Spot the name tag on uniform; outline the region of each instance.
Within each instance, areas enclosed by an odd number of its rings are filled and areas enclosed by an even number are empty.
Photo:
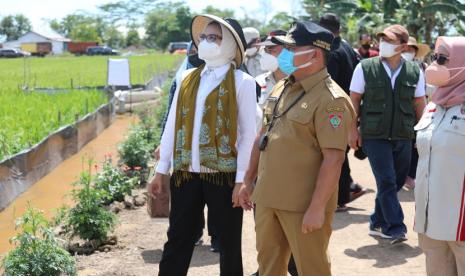
[[[268,97],[267,101],[272,103],[277,102],[278,98],[276,97],[270,97],[272,96]]]

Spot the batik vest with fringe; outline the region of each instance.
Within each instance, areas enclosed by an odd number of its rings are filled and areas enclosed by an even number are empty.
[[[228,179],[227,184],[231,186],[234,184],[234,177],[237,167],[237,152],[236,148],[237,132],[237,107],[234,68],[231,64],[231,67],[227,73],[225,78],[206,98],[200,129],[199,140],[199,157],[201,169],[200,177],[219,185],[225,184],[225,179]],[[178,187],[182,181],[188,180],[193,176],[189,171],[192,165],[192,145],[194,121],[196,106],[196,102],[202,71],[205,66],[201,66],[186,76],[181,85],[177,102],[175,129],[175,140],[173,158],[173,163],[175,182]]]

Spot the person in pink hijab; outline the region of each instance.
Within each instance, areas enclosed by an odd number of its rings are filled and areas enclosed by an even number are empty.
[[[416,209],[414,230],[419,234],[419,244],[426,257],[426,267],[427,275],[435,275],[450,276],[465,275],[465,37],[438,37],[435,47],[434,62],[425,71],[426,83],[438,87],[432,96],[432,102],[428,104],[420,121],[415,127],[417,131],[417,145],[419,156],[417,171],[417,181],[415,189],[415,203]]]
[[[427,69],[426,78],[429,76],[430,82],[429,83],[438,87],[435,93],[433,93],[432,98],[433,102],[439,105],[447,108],[465,103],[465,37],[441,37],[437,39],[436,48],[436,61]]]

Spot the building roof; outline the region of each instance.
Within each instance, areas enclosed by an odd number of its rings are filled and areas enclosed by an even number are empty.
[[[71,41],[70,39],[66,38],[54,31],[49,28],[45,28],[38,30],[34,30],[27,33],[34,33],[45,38],[50,40],[57,41],[67,42]],[[27,34],[26,32],[25,36]]]
[[[62,42],[69,42],[72,40],[67,38],[66,38],[54,31],[50,29],[42,29],[38,31],[38,30],[29,31],[22,35],[18,40],[12,41],[3,41],[4,45],[6,43],[12,43],[17,42],[21,39],[20,38],[32,33],[45,39],[53,41]]]

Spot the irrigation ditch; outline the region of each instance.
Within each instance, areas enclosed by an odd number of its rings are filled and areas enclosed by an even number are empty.
[[[129,91],[130,95],[141,91],[152,90],[156,91],[155,97],[159,96],[161,86],[169,77],[169,73],[165,72],[155,76],[145,84],[138,85],[134,85],[130,87],[77,87],[72,89],[80,89],[85,90],[96,89],[108,92],[110,94],[108,103],[99,107],[96,111],[87,114],[81,119],[76,118],[75,122],[69,125],[64,126],[47,136],[40,142],[33,146],[3,160],[0,160],[0,212],[4,209],[20,195],[35,183],[54,169],[59,164],[83,148],[86,144],[97,136],[114,121],[116,110],[116,105],[121,105],[121,102],[113,96],[115,90]],[[66,92],[68,89],[58,88],[42,88],[38,87],[31,90],[23,90],[27,93],[45,93],[50,94]],[[123,104],[132,105],[133,103],[126,100]],[[128,110],[132,112],[131,106]]]
[[[32,147],[24,150],[0,162],[0,211],[4,209],[18,196],[39,180],[50,172],[59,164],[83,148],[86,144],[97,136],[114,121],[115,115],[115,100],[113,96],[107,104],[101,106],[95,111],[86,115],[72,124],[62,127],[45,138],[40,142]]]

